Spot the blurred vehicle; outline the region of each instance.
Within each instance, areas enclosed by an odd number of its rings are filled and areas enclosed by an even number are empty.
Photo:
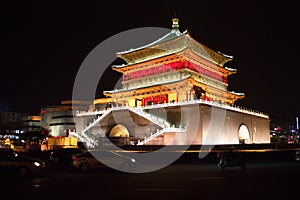
[[[222,168],[220,169],[226,169],[228,167],[240,167],[245,170],[247,167],[247,166],[246,162],[242,159],[238,158],[240,159],[227,158],[223,158],[221,162],[217,165],[220,167]]]
[[[245,160],[241,155],[234,152],[233,153],[233,149],[230,149],[229,152],[225,153],[223,152],[219,152],[217,156],[219,158],[219,162],[218,166],[222,169],[224,170],[225,169],[228,167],[240,167],[245,170],[247,168],[247,164]]]
[[[11,149],[0,149],[0,173],[3,175],[11,175],[9,174],[17,175],[22,177],[30,175],[43,175],[45,171],[46,165],[42,160],[30,157],[20,154],[16,153]]]
[[[62,162],[70,164],[72,160],[72,155],[82,153],[86,151],[85,149],[79,148],[61,148],[63,149],[58,149],[50,152],[50,160],[55,162],[56,163],[62,163]]]
[[[127,156],[122,155],[118,153],[111,151],[89,151],[82,153],[74,155],[73,154],[72,161],[72,165],[77,168],[84,172],[94,169],[100,168],[103,167],[107,167],[106,163],[107,164],[118,167],[120,169],[124,169],[124,170],[128,169],[132,169],[137,167],[137,163],[135,159]],[[97,159],[97,158],[101,158],[102,162]]]

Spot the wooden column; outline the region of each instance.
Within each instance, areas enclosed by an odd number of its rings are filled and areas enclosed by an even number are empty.
[[[190,100],[189,99],[189,96],[188,98],[189,94],[187,89],[186,91],[186,101]]]
[[[145,98],[142,98],[142,106],[145,106]]]

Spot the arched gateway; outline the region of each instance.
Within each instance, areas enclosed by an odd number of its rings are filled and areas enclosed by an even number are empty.
[[[250,139],[250,135],[249,130],[245,124],[242,124],[239,128],[238,134],[239,136],[239,142],[240,144],[244,144],[247,142],[245,141]]]

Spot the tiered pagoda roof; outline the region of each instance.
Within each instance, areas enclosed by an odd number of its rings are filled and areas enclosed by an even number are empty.
[[[227,91],[227,76],[236,73],[236,69],[231,68],[224,66],[227,62],[231,61],[233,57],[211,49],[195,40],[188,31],[180,32],[177,18],[174,17],[171,31],[157,40],[147,45],[117,53],[116,55],[128,63],[121,65],[115,65],[111,68],[123,74],[123,89],[111,91],[104,91],[104,95],[111,97],[125,100],[131,96],[138,96],[140,97],[147,96],[147,92],[154,95],[158,91],[162,94],[168,94],[168,89],[163,88],[172,88],[176,87],[177,90],[188,84],[189,86],[194,85],[208,90],[206,91],[213,92],[213,97],[218,97],[220,93],[227,98],[232,99],[228,101],[232,104],[237,100],[244,97],[244,93],[239,93]],[[161,69],[165,74],[170,68],[181,73],[180,77],[173,76],[173,78],[169,79],[161,76]],[[149,77],[156,77],[161,80],[157,82],[149,80]],[[220,95],[220,99],[225,99]]]
[[[215,51],[200,43],[193,38],[192,37],[187,30],[181,33],[177,27],[174,28],[174,23],[178,23],[178,19],[174,18],[173,21],[173,29],[168,33],[162,37],[155,41],[147,45],[133,49],[128,50],[117,53],[117,56],[121,58],[128,63],[125,65],[116,65],[112,68],[121,72],[125,70],[130,66],[165,56],[178,53],[183,51],[188,48],[190,50],[195,54],[218,66],[223,67],[225,63],[232,60],[233,58],[232,56],[226,55],[218,51]],[[236,70],[228,68],[228,70]]]

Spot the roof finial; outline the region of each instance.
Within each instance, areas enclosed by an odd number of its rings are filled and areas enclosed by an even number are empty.
[[[173,18],[172,21],[173,22],[172,25],[172,29],[179,29],[179,22],[178,24],[179,20],[176,16],[176,13],[175,13]]]

